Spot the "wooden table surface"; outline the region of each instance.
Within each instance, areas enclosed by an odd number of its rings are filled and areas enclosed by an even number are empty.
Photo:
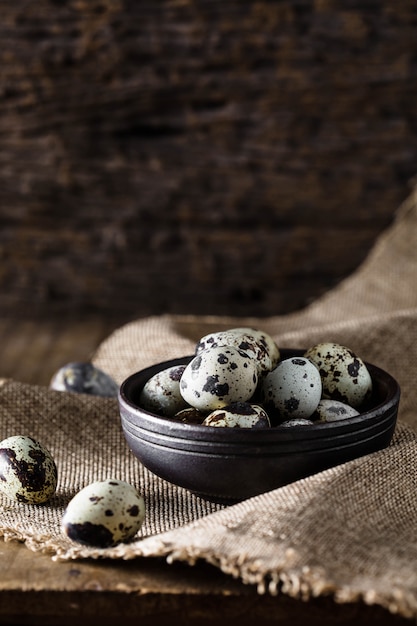
[[[122,625],[139,624],[146,625],[171,624],[174,618],[186,624],[207,625],[226,618],[230,625],[271,624],[321,624],[367,624],[373,620],[378,624],[396,625],[412,623],[377,607],[371,607],[361,604],[337,604],[325,597],[306,602],[284,596],[258,595],[256,589],[221,573],[217,568],[202,562],[192,567],[182,563],[167,564],[165,560],[153,558],[125,562],[115,561],[91,561],[53,562],[49,556],[32,552],[19,542],[0,542],[0,624],[58,626],[91,624],[95,618],[101,625],[114,624],[118,619]],[[2,356],[0,363],[0,377],[9,377],[29,383],[48,384],[51,376],[58,367],[71,360],[88,360],[96,346],[119,324],[93,319],[71,321],[36,321],[0,320],[0,337]]]

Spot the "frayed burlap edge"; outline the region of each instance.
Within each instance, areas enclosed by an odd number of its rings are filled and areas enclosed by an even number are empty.
[[[194,566],[203,561],[218,568],[223,573],[241,581],[245,584],[255,586],[259,595],[269,594],[275,597],[281,593],[293,598],[305,602],[321,596],[330,596],[336,603],[345,604],[361,601],[370,606],[378,605],[392,613],[407,618],[417,618],[417,606],[414,595],[405,593],[401,590],[393,589],[390,596],[379,593],[372,588],[364,591],[359,591],[346,586],[342,588],[325,578],[324,572],[320,567],[314,568],[306,566],[300,570],[290,568],[294,555],[293,549],[287,548],[280,566],[270,570],[260,571],[256,560],[252,562],[245,561],[247,554],[242,554],[229,558],[214,550],[207,550],[202,558],[200,551],[192,547],[173,548],[172,544],[155,537],[153,549],[140,552],[133,555],[128,555],[115,549],[111,552],[83,555],[81,550],[75,549],[73,553],[67,553],[66,558],[62,560],[47,536],[38,535],[23,537],[13,529],[2,529],[0,535],[6,541],[18,541],[24,543],[29,550],[52,556],[53,561],[85,559],[114,559],[127,561],[142,557],[165,558],[167,564],[182,562]],[[129,593],[133,589],[129,585]]]

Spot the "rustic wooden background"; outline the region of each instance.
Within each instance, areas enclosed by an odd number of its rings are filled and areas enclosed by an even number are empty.
[[[35,2],[0,0],[0,315],[25,318],[91,314],[119,320],[160,313],[197,313],[265,316],[288,312],[304,306],[353,271],[366,255],[379,233],[389,225],[399,204],[409,194],[417,165],[417,5],[412,0],[277,0],[166,0],[154,2],[123,0],[39,0]]]

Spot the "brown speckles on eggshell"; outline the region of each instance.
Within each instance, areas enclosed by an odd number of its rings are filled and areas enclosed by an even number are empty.
[[[300,400],[294,397],[292,397],[285,400],[284,403],[285,410],[287,414],[291,414],[297,410],[300,404]]]
[[[321,398],[322,386],[320,374],[316,366],[304,357],[283,359],[276,368],[265,376],[261,386],[261,396],[267,409],[274,412],[279,422],[291,417],[304,418],[310,418]]]
[[[77,542],[99,547],[107,547],[132,538],[140,528],[145,517],[145,506],[143,498],[132,485],[123,481],[108,480],[91,483],[79,491],[68,504],[62,520],[62,528],[64,533],[73,540]]]
[[[48,450],[39,442],[29,436],[18,435],[7,438],[0,443],[0,489],[9,497],[19,502],[38,504],[48,501],[55,492],[58,478],[57,469],[53,458]]]
[[[319,370],[322,381],[324,397],[340,401],[352,406],[357,409],[361,407],[370,396],[372,391],[372,382],[370,374],[363,360],[359,357],[349,348],[334,342],[326,342],[310,347],[303,355],[313,362]]]
[[[127,513],[132,517],[137,517],[139,514],[139,507],[136,505],[130,506],[132,507],[127,508]]]
[[[258,429],[271,427],[269,417],[264,408],[258,405],[245,402],[234,402],[224,407],[224,409],[218,409],[209,414],[202,424],[209,427],[242,428]]]
[[[185,365],[183,366],[177,366],[169,367],[159,372],[150,378],[144,386],[140,394],[139,403],[142,408],[153,413],[166,417],[171,417],[180,410],[186,407],[186,404],[182,397],[180,389],[183,371],[185,370]]]
[[[238,348],[242,353],[243,351],[248,358],[256,359],[260,373],[264,373],[273,369],[278,362],[280,354],[277,346],[272,337],[259,330],[248,327],[238,327],[221,331],[210,333],[199,340],[196,345],[195,354],[199,354],[205,350],[225,346]]]
[[[220,346],[204,350],[191,361],[186,368],[182,377],[180,387],[184,400],[191,406],[202,411],[214,410],[235,401],[246,401],[252,396],[256,389],[258,378],[258,367],[256,361],[234,346]],[[198,360],[198,368],[195,367],[194,360]]]
[[[171,380],[175,382],[179,382],[184,371],[185,367],[185,365],[181,366],[175,367],[169,369],[169,373],[168,374]]]
[[[113,534],[104,525],[98,524],[94,524],[88,521],[81,523],[68,523],[65,527],[65,531],[68,537],[74,541],[86,545],[102,548],[110,547],[114,545]]]
[[[206,414],[203,412],[198,410],[193,407],[187,407],[177,413],[173,418],[183,423],[194,424],[201,424],[205,418]]]

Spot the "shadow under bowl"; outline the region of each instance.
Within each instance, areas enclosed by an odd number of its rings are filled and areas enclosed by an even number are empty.
[[[391,375],[374,365],[366,363],[373,382],[373,394],[365,410],[361,415],[333,422],[287,428],[278,426],[262,429],[218,428],[180,422],[145,411],[139,405],[139,396],[147,380],[162,369],[187,363],[194,357],[188,356],[157,364],[130,375],[120,386],[118,398],[121,422],[125,438],[132,452],[144,466],[156,475],[175,485],[185,488],[209,501],[232,503],[269,491],[326,469],[382,449],[389,445],[395,429],[400,397],[400,386]],[[304,354],[303,350],[281,349],[282,359]]]

